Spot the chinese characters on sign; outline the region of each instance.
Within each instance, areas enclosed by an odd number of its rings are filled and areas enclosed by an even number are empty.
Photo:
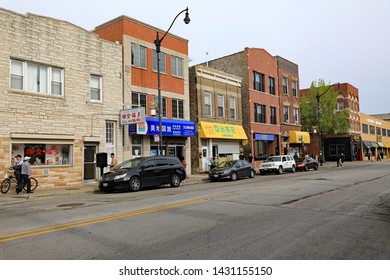
[[[190,137],[195,136],[195,126],[194,122],[190,121],[172,120],[163,119],[161,128],[163,136],[169,136]],[[146,122],[143,124],[131,124],[129,127],[129,134],[143,134],[152,135],[159,134],[159,120],[154,118],[146,118]],[[145,127],[141,132],[140,127]]]
[[[121,111],[121,123],[122,125],[133,124],[144,122],[145,122],[145,108],[143,107],[139,107],[141,108],[135,108]]]

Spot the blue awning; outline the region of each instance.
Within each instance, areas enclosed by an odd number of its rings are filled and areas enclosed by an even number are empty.
[[[371,148],[372,146],[371,142],[367,141],[363,141],[364,146],[368,147],[366,148]]]
[[[162,118],[162,136],[170,136],[187,137],[191,137],[195,136],[195,123],[191,121],[184,120],[170,119],[166,119]],[[129,134],[134,135],[159,135],[159,119],[157,118],[146,117],[146,122],[135,124],[129,124]]]

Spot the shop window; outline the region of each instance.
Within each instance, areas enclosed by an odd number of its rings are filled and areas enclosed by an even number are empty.
[[[12,146],[12,157],[14,158],[18,155],[31,157],[30,162],[33,165],[73,165],[73,145],[69,144],[34,144],[29,144],[13,143]]]
[[[132,155],[136,157],[142,155],[142,137],[144,136],[134,135],[132,137]]]

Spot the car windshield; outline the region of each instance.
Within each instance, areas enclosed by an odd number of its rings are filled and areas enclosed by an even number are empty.
[[[221,168],[230,167],[234,166],[235,165],[237,161],[227,161],[220,163],[219,167]]]
[[[266,162],[280,162],[281,161],[281,157],[279,156],[273,156],[275,157],[271,157],[267,158]]]
[[[144,160],[139,158],[134,159],[125,161],[120,164],[115,168],[116,170],[120,169],[124,169],[135,168],[139,167]]]

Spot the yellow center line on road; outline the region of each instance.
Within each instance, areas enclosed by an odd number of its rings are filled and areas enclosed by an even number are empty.
[[[206,199],[198,199],[194,200],[171,204],[154,207],[143,209],[138,210],[130,212],[126,212],[99,217],[83,220],[75,221],[63,224],[56,225],[34,229],[26,231],[18,232],[0,236],[0,243],[3,243],[19,239],[35,236],[58,231],[90,225],[120,219],[141,215],[175,208],[187,206],[195,204],[203,203],[207,201]]]

